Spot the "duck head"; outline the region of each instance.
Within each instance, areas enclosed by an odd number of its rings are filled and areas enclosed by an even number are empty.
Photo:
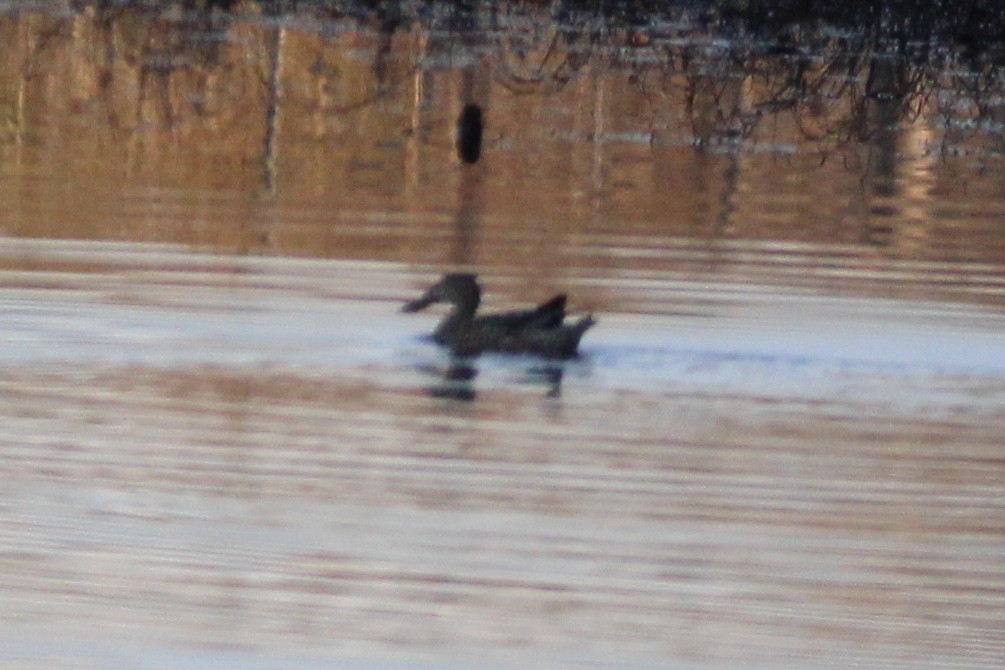
[[[467,273],[453,273],[444,275],[440,281],[431,287],[418,299],[408,302],[402,307],[402,311],[409,313],[421,310],[432,304],[441,302],[451,304],[459,311],[473,315],[480,303],[480,291],[475,274]]]

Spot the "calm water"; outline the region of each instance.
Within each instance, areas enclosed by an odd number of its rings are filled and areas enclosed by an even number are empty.
[[[909,59],[831,28],[792,51],[733,40],[678,15],[629,29],[502,4],[462,30],[439,5],[423,19],[378,22],[362,15],[138,12],[128,9],[0,13],[0,31],[15,55],[0,64],[0,656],[4,668],[609,668],[1002,667],[1005,659],[1005,207],[1003,73],[950,50]],[[423,339],[441,315],[398,312],[446,268],[479,271],[489,307],[506,308],[567,292],[574,309],[598,314],[579,360],[551,366],[531,358],[486,356],[459,380],[445,355]],[[467,166],[454,155],[454,122],[465,101],[486,111],[482,160]]]

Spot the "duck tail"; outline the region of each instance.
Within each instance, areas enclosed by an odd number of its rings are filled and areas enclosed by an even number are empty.
[[[577,322],[574,327],[577,332],[581,335],[584,333],[597,322],[592,313],[588,314]]]

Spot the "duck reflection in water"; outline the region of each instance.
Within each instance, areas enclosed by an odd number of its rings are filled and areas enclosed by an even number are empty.
[[[482,353],[530,354],[545,359],[550,362],[534,372],[548,381],[551,387],[549,395],[558,396],[563,369],[555,362],[577,357],[579,343],[585,332],[596,323],[592,315],[585,316],[574,322],[566,323],[566,295],[559,295],[532,309],[476,316],[481,299],[481,290],[474,273],[449,273],[431,287],[419,298],[404,305],[403,312],[416,312],[436,303],[446,303],[452,306],[450,313],[439,323],[432,335],[434,341],[450,350],[453,361],[445,376],[451,388],[468,387],[477,373],[467,360]],[[463,394],[473,396],[473,389]]]

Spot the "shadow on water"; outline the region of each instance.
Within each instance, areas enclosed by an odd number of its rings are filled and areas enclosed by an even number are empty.
[[[430,397],[467,402],[477,399],[476,380],[479,374],[479,359],[451,356],[448,364],[444,366],[421,364],[415,367],[416,371],[424,375],[435,379],[436,383],[425,388]],[[571,363],[564,361],[530,361],[526,356],[509,359],[504,366],[506,370],[518,372],[519,376],[515,383],[520,385],[543,389],[545,397],[555,399],[561,397],[562,385],[566,365]]]
[[[476,366],[467,360],[452,358],[449,365],[443,370],[427,368],[421,371],[442,377],[442,382],[434,386],[428,387],[427,391],[431,397],[448,399],[469,402],[475,400],[476,394],[474,387],[474,380],[478,373]]]

